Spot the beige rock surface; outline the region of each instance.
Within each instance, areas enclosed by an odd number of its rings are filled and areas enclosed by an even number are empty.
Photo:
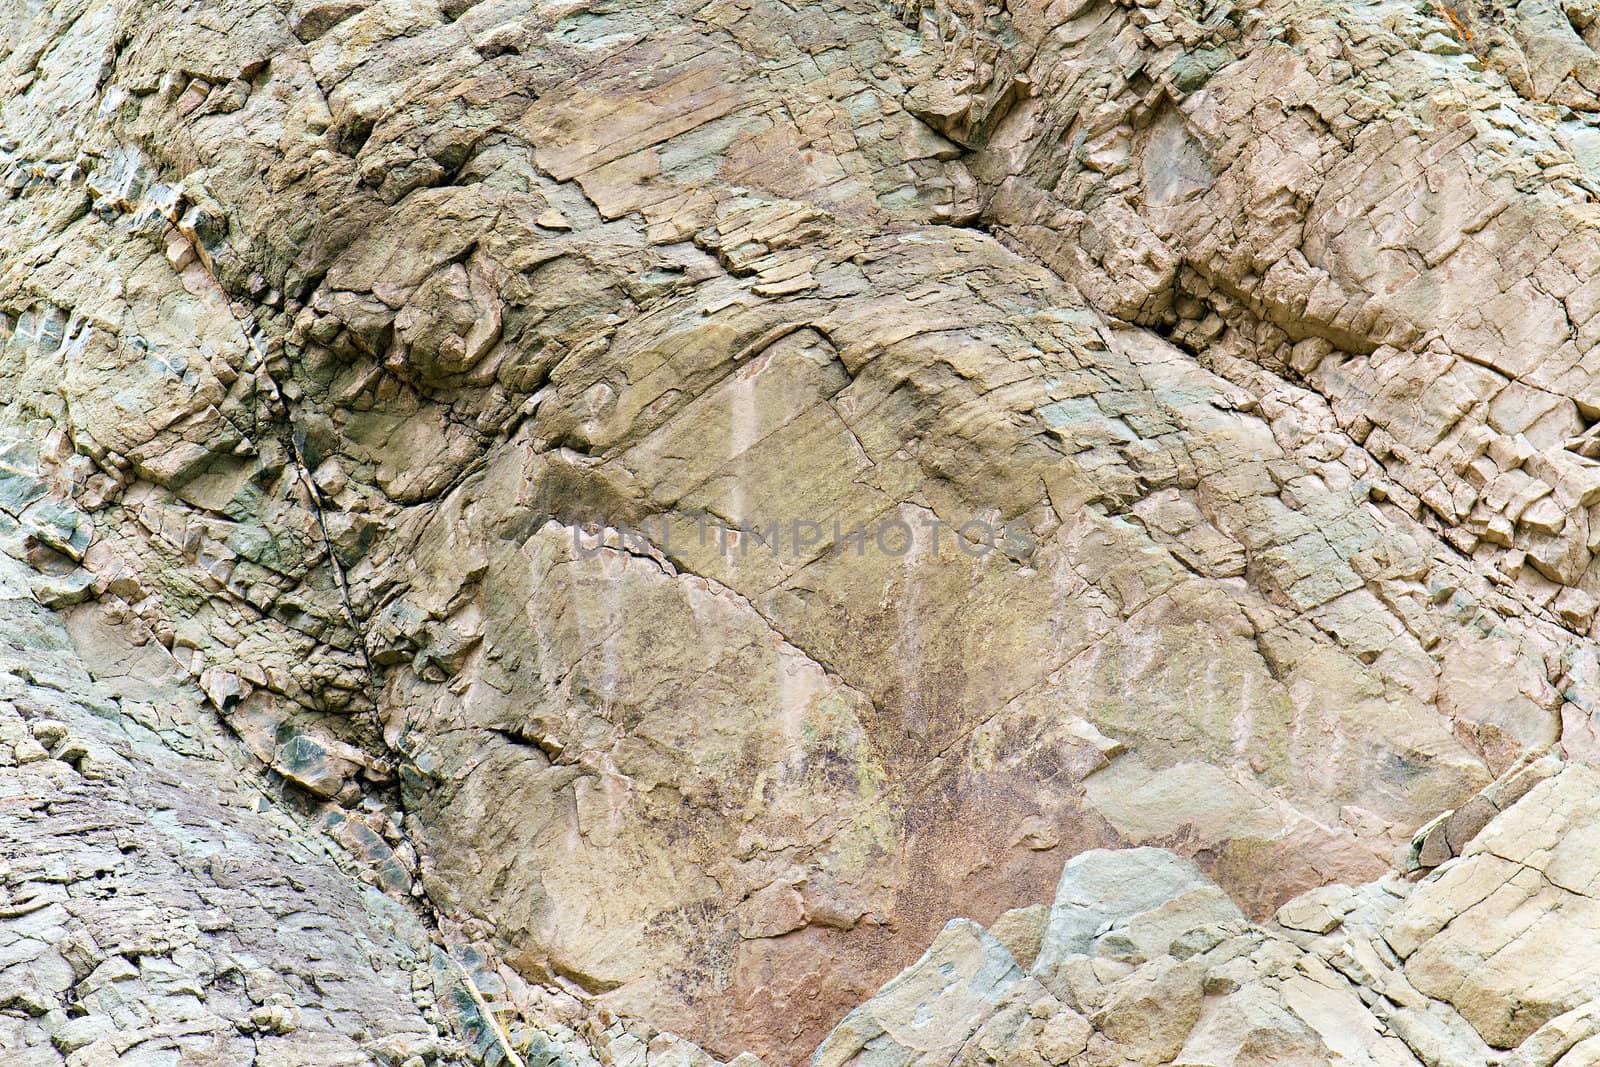
[[[440,1056],[617,1063],[818,1062],[1376,1063],[1583,1062],[1590,976],[1547,959],[1588,932],[1582,834],[1600,748],[1598,357],[1599,23],[1586,5],[1317,0],[786,5],[760,0],[589,5],[514,0],[0,1],[0,546],[39,605],[64,615],[95,676],[150,673],[188,710],[146,729],[208,734],[241,779],[288,807],[293,841],[350,854],[348,920],[455,976],[468,1024],[439,1015]],[[382,1055],[379,1024],[328,1018],[339,1052],[248,1051],[261,1064]],[[24,796],[59,742],[18,736],[0,786]],[[399,947],[364,953],[375,990],[399,982]],[[72,851],[94,832],[52,815],[37,831]],[[374,1020],[413,1010],[352,992]],[[171,777],[199,756],[174,740]],[[85,745],[117,736],[85,719]]]
[[[1148,848],[1083,852],[1066,863],[1037,962],[1024,970],[982,926],[954,919],[918,961],[843,1020],[818,1051],[813,1064],[1046,1063],[1070,1065],[1180,1064],[1189,1067],[1294,1064],[1575,1066],[1592,1062],[1600,969],[1586,951],[1597,861],[1586,841],[1596,789],[1593,767],[1558,764],[1547,779],[1490,821],[1459,858],[1412,885],[1391,875],[1365,886],[1322,886],[1285,903],[1267,923],[1253,926],[1197,868],[1168,851]],[[941,1035],[937,1049],[924,1037],[928,1028]]]

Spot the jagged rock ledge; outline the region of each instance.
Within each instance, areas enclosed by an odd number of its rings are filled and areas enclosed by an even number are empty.
[[[1092,850],[1066,862],[1053,905],[1010,912],[987,929],[968,919],[952,920],[920,959],[846,1017],[815,1053],[811,1067],[977,1067],[984,1065],[1107,1067],[1162,1064],[1177,1067],[1588,1067],[1600,1061],[1600,961],[1590,949],[1600,928],[1600,770],[1547,757],[1517,771],[1510,789],[1523,794],[1457,844],[1461,851],[1414,884],[1395,874],[1364,886],[1322,886],[1286,902],[1266,923],[1254,924],[1194,863],[1163,849]]]

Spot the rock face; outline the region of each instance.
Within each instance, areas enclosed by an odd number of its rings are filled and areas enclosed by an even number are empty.
[[[0,1048],[47,1063],[610,1063],[815,1062],[1362,1063],[1591,1062],[1594,974],[1550,964],[1591,932],[1586,838],[1600,748],[1600,429],[1600,20],[1588,4],[1319,0],[785,5],[766,0],[580,5],[518,0],[0,0],[0,534],[11,641],[0,699],[8,910],[0,976]]]
[[[0,704],[0,825],[6,861],[0,867],[0,1054],[7,1064],[51,1066],[62,1064],[350,1064],[425,1059],[464,1063],[462,1044],[423,1016],[436,1016],[436,982],[448,998],[463,979],[434,955],[427,933],[404,906],[361,884],[330,855],[331,842],[303,829],[264,795],[249,788],[223,753],[216,722],[183,691],[161,683],[153,653],[98,663],[94,681],[60,621],[33,602],[22,567],[0,559],[0,652],[7,682]]]
[[[1195,865],[1163,849],[1091,850],[1068,860],[1049,915],[1033,918],[1041,928],[1039,955],[1025,967],[989,931],[967,919],[952,920],[920,959],[847,1016],[816,1052],[815,1067],[926,1064],[1182,1065],[1186,1067],[1327,1064],[1580,1067],[1600,1056],[1600,969],[1571,947],[1591,941],[1599,863],[1587,837],[1600,780],[1592,766],[1553,764],[1549,776],[1466,845],[1463,855],[1413,886],[1392,876],[1360,887],[1329,885],[1289,900],[1265,924],[1253,925]]]

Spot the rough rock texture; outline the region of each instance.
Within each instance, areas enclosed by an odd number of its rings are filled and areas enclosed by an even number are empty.
[[[1572,947],[1592,941],[1600,866],[1591,837],[1600,776],[1592,767],[1549,761],[1542,781],[1467,844],[1462,855],[1413,886],[1393,876],[1362,886],[1325,885],[1290,900],[1262,925],[1255,925],[1193,864],[1164,849],[1092,850],[1067,861],[1049,914],[1033,916],[1041,945],[1037,959],[1019,962],[991,932],[968,919],[952,919],[921,958],[844,1019],[817,1051],[815,1066],[1053,1064],[1074,1067],[1171,1064],[1192,1067],[1303,1065],[1583,1067],[1600,1057],[1600,967]]]
[[[1591,975],[1547,961],[1588,932],[1586,858],[1561,835],[1588,819],[1600,689],[1600,97],[1600,20],[1590,4],[1318,0],[785,5],[767,0],[580,4],[509,0],[0,0],[0,536],[20,634],[10,675],[69,670],[37,717],[19,700],[2,795],[35,798],[0,854],[30,886],[39,856],[61,855],[48,929],[106,946],[104,958],[51,951],[0,1038],[96,1062],[338,1062],[337,1057],[666,1063],[945,1058],[1032,1048],[1048,1063],[1473,1062],[1584,1030]],[[136,938],[85,882],[102,869],[160,897]]]
[[[33,602],[20,566],[0,559],[0,637],[6,684],[0,707],[0,832],[6,841],[0,893],[0,1057],[9,1065],[107,1064],[392,1064],[449,1050],[417,1002],[434,1006],[435,962],[426,933],[404,907],[357,882],[330,854],[331,844],[281,811],[220,754],[216,722],[190,698],[153,680],[149,654],[100,665],[108,677],[94,681],[60,621]],[[447,988],[462,981],[447,967],[437,977]]]

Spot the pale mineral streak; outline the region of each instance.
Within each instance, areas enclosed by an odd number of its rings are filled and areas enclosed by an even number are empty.
[[[0,0],[0,1065],[696,1067],[1034,1065],[1577,1067],[1599,1063],[1600,639],[1600,8],[1587,0],[872,1]]]

